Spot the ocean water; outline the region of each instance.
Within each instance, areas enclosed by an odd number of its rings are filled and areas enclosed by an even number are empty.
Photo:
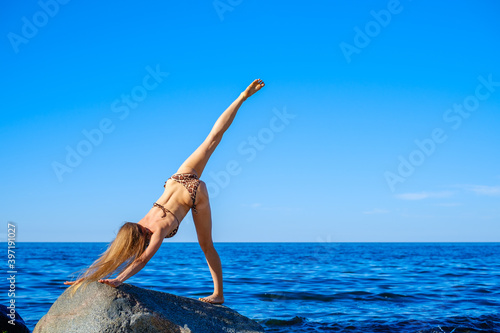
[[[225,305],[262,324],[268,332],[500,332],[500,243],[319,243],[219,243],[215,245],[221,257],[224,273]],[[94,261],[106,249],[107,243],[17,243],[16,263],[18,271],[16,278],[16,299],[17,309],[31,330],[59,296],[67,287],[62,282],[72,278],[71,274]],[[142,287],[193,298],[212,294],[212,280],[203,254],[196,243],[165,243],[144,269],[125,282]],[[1,292],[0,297],[2,304],[8,304],[7,292]],[[8,288],[4,280],[4,291]]]

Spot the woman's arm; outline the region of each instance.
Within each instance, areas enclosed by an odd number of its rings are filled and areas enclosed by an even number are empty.
[[[190,155],[177,171],[177,173],[189,173],[194,172],[200,177],[211,155],[221,140],[223,135],[232,123],[238,110],[245,100],[259,90],[265,85],[263,81],[259,79],[253,81],[225,111],[218,118],[209,134],[202,144]]]
[[[114,287],[118,287],[120,285],[129,278],[137,273],[146,266],[147,262],[151,259],[158,250],[163,242],[163,238],[166,236],[166,232],[158,231],[152,234],[150,242],[148,246],[142,255],[131,263],[127,268],[114,279],[102,279],[98,281],[107,284]]]

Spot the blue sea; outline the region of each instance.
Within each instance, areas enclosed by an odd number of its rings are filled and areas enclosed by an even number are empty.
[[[267,332],[444,332],[450,333],[475,332],[500,332],[500,243],[317,243],[215,243],[223,264],[226,305],[263,325]],[[16,299],[17,309],[31,330],[66,288],[63,282],[73,278],[71,274],[94,261],[106,249],[107,243],[17,243],[16,261],[18,272],[16,278]],[[144,269],[125,282],[142,287],[192,298],[209,295],[212,291],[212,280],[204,257],[197,243],[174,243],[166,242]],[[7,292],[1,292],[0,297],[2,304],[8,305]]]

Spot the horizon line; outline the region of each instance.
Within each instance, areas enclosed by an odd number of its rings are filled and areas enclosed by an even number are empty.
[[[214,240],[214,244],[219,243],[291,243],[314,244],[355,243],[377,243],[381,244],[392,243],[398,244],[405,243],[500,243],[500,241],[332,241],[325,242],[327,241],[242,241],[225,241],[215,242]],[[109,241],[16,241],[16,243],[112,243]],[[189,243],[198,244],[198,241],[187,241],[183,242],[175,241],[171,241],[168,243],[176,243],[180,244]],[[8,243],[8,241],[1,241],[1,243]]]

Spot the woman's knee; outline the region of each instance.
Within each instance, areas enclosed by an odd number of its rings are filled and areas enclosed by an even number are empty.
[[[200,247],[204,253],[210,252],[211,251],[215,249],[212,241],[200,241],[199,243]]]

